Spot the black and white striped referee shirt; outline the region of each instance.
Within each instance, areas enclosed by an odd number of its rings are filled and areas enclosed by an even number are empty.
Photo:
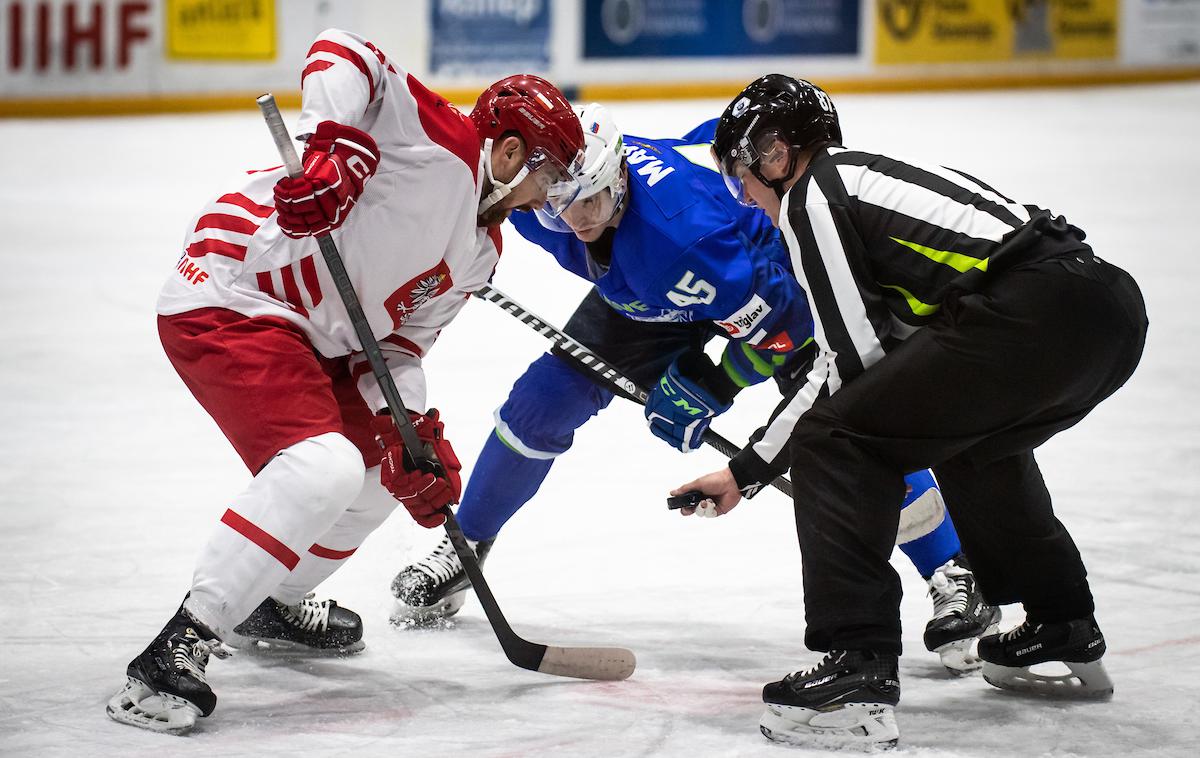
[[[817,152],[803,176],[782,200],[780,229],[790,253],[794,274],[809,296],[819,353],[803,386],[777,414],[762,437],[730,462],[739,486],[749,494],[788,468],[787,441],[798,420],[820,396],[831,394],[879,361],[891,348],[936,317],[950,288],[975,289],[987,274],[1023,263],[1090,248],[1082,240],[1084,234],[1044,209],[1016,203],[975,178],[952,169],[906,163],[884,156],[830,146]]]

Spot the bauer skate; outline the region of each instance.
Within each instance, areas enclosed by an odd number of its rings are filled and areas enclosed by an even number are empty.
[[[999,608],[987,604],[984,600],[964,555],[960,553],[937,569],[928,580],[930,596],[934,604],[934,614],[924,631],[924,644],[929,651],[938,653],[942,663],[950,673],[960,677],[979,669],[983,663],[973,649],[978,638],[996,632],[1001,613]]]
[[[900,695],[897,656],[867,651],[830,651],[816,667],[789,675],[764,687],[763,699],[767,707],[760,720],[760,729],[764,736],[773,741],[808,747],[857,749],[871,751],[895,747],[899,737],[894,711]]]
[[[1093,699],[1107,699],[1112,697],[1114,688],[1101,660],[1106,648],[1104,637],[1093,618],[1040,624],[1026,621],[1014,629],[982,638],[978,645],[979,656],[983,661],[983,677],[990,684],[1002,689],[1046,696]],[[1064,664],[1070,673],[1056,675],[1032,672],[1029,667],[1052,662]]]
[[[300,652],[324,654],[346,654],[358,652],[364,649],[362,620],[358,614],[330,600],[315,601],[311,592],[296,606],[288,606],[271,598],[265,600],[233,631],[249,643],[248,648],[260,652]]]
[[[433,625],[456,614],[464,603],[470,582],[448,536],[445,536],[430,554],[401,570],[392,581],[391,590],[398,602],[392,621],[414,625]],[[482,566],[495,540],[475,542],[468,540],[468,544],[475,550],[478,562]]]
[[[184,734],[192,729],[198,717],[205,717],[213,712],[217,699],[206,679],[206,667],[211,654],[224,659],[231,654],[210,630],[195,620],[181,608],[143,652],[133,659],[127,667],[127,682],[124,688],[109,700],[106,710],[109,716],[119,722],[163,733]]]

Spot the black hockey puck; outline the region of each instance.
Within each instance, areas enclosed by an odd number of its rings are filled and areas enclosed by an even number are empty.
[[[692,490],[678,496],[668,497],[667,502],[668,509],[673,510],[679,509],[687,507],[692,508],[698,507],[700,503],[709,498],[709,496],[702,492],[697,490]]]

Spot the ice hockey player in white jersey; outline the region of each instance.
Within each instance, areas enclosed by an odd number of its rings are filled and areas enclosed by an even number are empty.
[[[302,73],[303,108],[295,133],[305,141],[302,177],[288,178],[282,168],[254,171],[237,187],[206,205],[189,226],[180,257],[158,300],[158,327],[164,349],[178,373],[254,474],[248,486],[227,502],[195,566],[192,585],[172,618],[127,668],[127,685],[108,702],[108,715],[120,722],[163,732],[184,733],[213,712],[217,699],[205,677],[210,655],[227,656],[223,642],[319,652],[352,652],[362,647],[360,616],[329,601],[314,601],[311,591],[348,559],[400,500],[419,522],[460,497],[459,466],[436,410],[411,414],[419,435],[447,469],[441,476],[405,469],[401,444],[341,300],[319,253],[315,235],[332,235],[407,409],[427,407],[422,358],[474,289],[487,282],[497,263],[501,244],[497,226],[514,208],[559,211],[572,199],[573,173],[582,157],[583,132],[568,102],[552,84],[534,76],[510,76],[482,92],[469,118],[420,84],[363,37],[329,29],[311,45]]]

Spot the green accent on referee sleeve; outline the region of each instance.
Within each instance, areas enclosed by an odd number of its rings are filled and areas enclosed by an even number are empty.
[[[933,261],[950,267],[960,272],[964,272],[977,268],[983,271],[987,271],[989,259],[982,259],[949,251],[938,250],[894,237],[889,237],[895,242],[909,248]]]
[[[928,304],[919,300],[903,287],[896,285],[890,285],[882,284],[883,287],[897,291],[904,297],[908,305],[914,314],[920,316],[924,316],[932,314],[936,312],[940,309],[940,304]]]
[[[494,434],[502,443],[504,445],[513,452],[523,457],[527,457],[518,450],[503,437],[500,433],[498,429],[494,429]]]
[[[728,349],[722,354],[721,365],[729,378],[739,389],[744,389],[752,385],[732,363],[729,356],[729,351]]]

